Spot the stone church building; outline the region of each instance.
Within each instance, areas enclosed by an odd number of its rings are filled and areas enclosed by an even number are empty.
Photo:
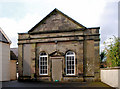
[[[19,36],[18,41],[18,60],[19,66],[18,64],[19,74],[19,80],[28,80],[49,81],[99,81],[100,79],[100,68],[99,70],[100,65],[99,54],[99,44],[100,40],[99,35],[100,37],[99,31],[100,27],[96,27],[88,28],[77,22],[63,13],[57,9],[55,9],[50,13],[37,24],[30,30],[26,33],[19,33],[18,36]]]

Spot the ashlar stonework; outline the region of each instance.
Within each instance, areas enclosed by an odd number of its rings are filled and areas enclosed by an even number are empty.
[[[57,9],[55,9],[50,13],[37,24],[30,30],[26,33],[19,33],[18,36],[19,36],[18,41],[18,57],[19,67],[18,65],[19,71],[19,80],[25,80],[27,79],[41,81],[99,81],[100,79],[100,74],[99,70],[100,70],[99,64],[100,66],[99,53],[99,42],[100,40],[99,35],[100,37],[99,31],[100,27],[98,27],[88,28],[80,24]]]

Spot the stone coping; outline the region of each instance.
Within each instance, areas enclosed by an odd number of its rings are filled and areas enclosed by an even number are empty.
[[[116,69],[120,69],[120,65],[119,67],[112,67],[104,68],[100,68],[100,70],[111,70]]]

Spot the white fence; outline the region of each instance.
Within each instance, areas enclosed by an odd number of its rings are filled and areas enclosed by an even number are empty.
[[[117,68],[102,68],[100,72],[101,72],[100,76],[101,74],[101,81],[113,87],[116,87],[120,89],[120,67],[115,67]]]

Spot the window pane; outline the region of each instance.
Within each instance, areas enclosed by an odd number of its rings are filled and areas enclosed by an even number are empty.
[[[67,60],[67,64],[68,66],[68,62]]]
[[[71,65],[71,61],[70,60],[69,65]]]
[[[47,62],[45,62],[45,65],[47,65]]]
[[[74,74],[74,70],[72,70],[72,74]]]
[[[43,69],[43,66],[39,67],[42,69]]]
[[[71,61],[71,57],[69,57],[69,61]]]
[[[45,69],[47,69],[47,66],[45,66]]]
[[[70,60],[68,56],[67,58],[68,62]]]
[[[70,66],[67,66],[67,69],[70,69]]]
[[[71,51],[67,52],[67,55],[71,55],[75,54]]]
[[[42,62],[40,62],[40,65],[42,65]]]
[[[47,57],[45,57],[44,61],[47,62]]]
[[[69,70],[70,72],[71,75],[71,69]]]
[[[74,61],[72,61],[72,64],[74,64]]]
[[[42,73],[42,70],[40,70],[40,73]]]
[[[44,52],[39,54],[41,55],[40,56],[48,55]]]
[[[46,66],[43,66],[43,69],[46,69]]]
[[[42,62],[42,67],[44,64],[44,62]]]
[[[44,62],[44,57],[42,57],[42,62]]]
[[[73,57],[72,55],[71,60],[74,61],[74,56]]]
[[[45,70],[46,75],[47,74],[47,70]]]
[[[67,73],[70,74],[70,70],[67,70]]]
[[[74,69],[74,67],[73,65],[71,69],[75,70]]]

